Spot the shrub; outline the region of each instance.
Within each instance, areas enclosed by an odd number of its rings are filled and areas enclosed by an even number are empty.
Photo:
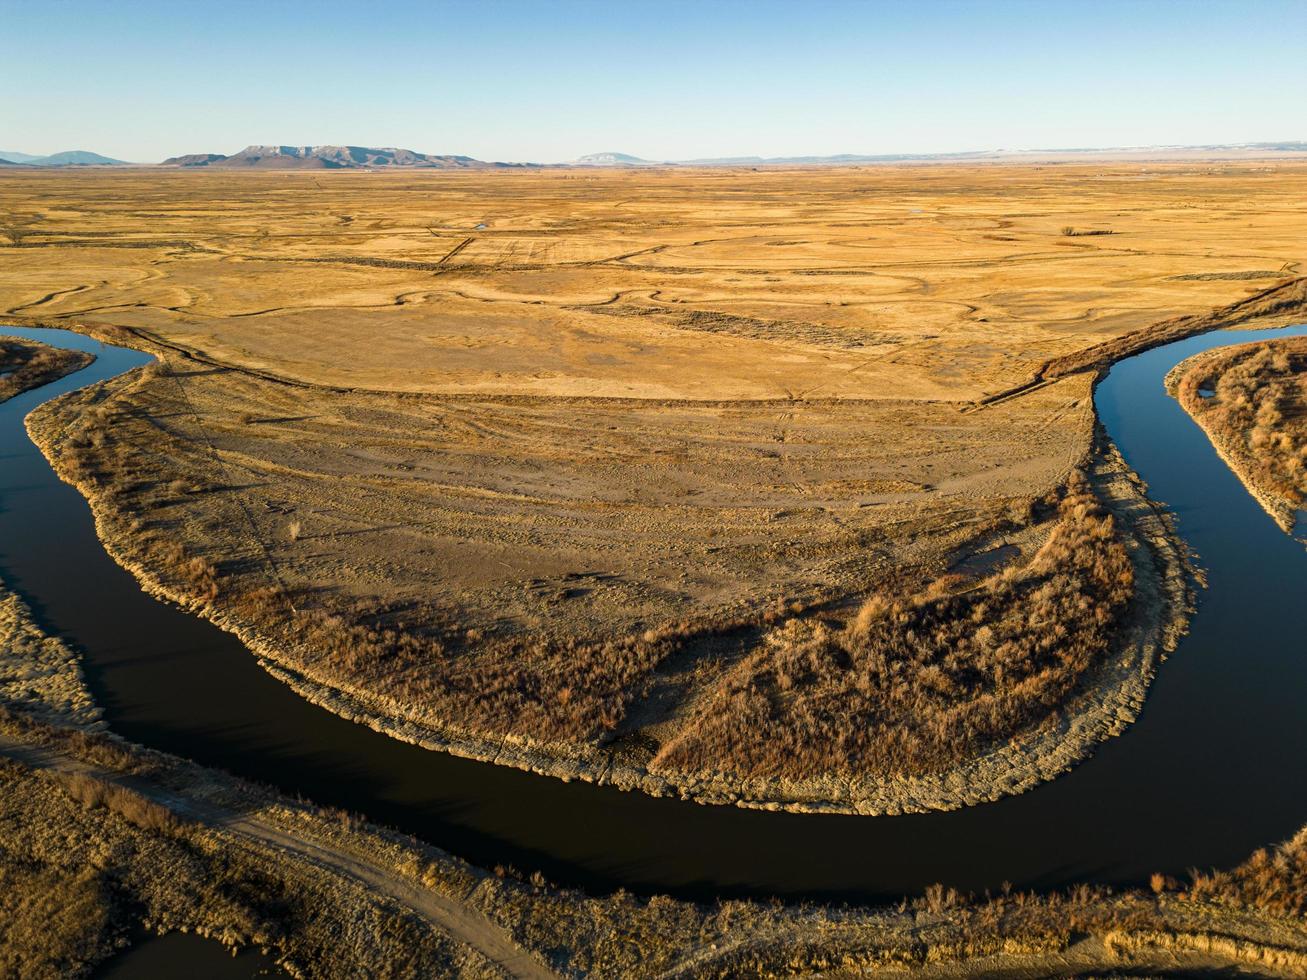
[[[959,594],[957,576],[946,576],[918,595],[895,599],[873,596],[844,628],[821,621],[790,620],[767,636],[766,642],[725,675],[682,730],[661,748],[654,765],[666,770],[729,769],[748,776],[803,778],[828,773],[885,775],[935,772],[1039,722],[1073,693],[1080,680],[1108,651],[1133,593],[1133,567],[1109,515],[1102,510],[1082,478],[1075,479],[1059,506],[1058,519],[1046,543],[1025,568],[994,575],[978,588]]]
[[[181,829],[182,823],[171,810],[125,786],[97,778],[88,773],[61,773],[57,778],[64,791],[72,798],[88,809],[103,807],[121,816],[136,826],[146,830],[175,834]]]

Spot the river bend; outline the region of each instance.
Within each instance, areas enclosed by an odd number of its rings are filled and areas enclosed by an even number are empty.
[[[504,864],[543,872],[556,882],[599,890],[661,891],[692,898],[742,895],[875,901],[916,892],[934,881],[976,891],[1007,883],[1042,889],[1086,880],[1116,884],[1140,882],[1152,872],[1236,864],[1256,848],[1287,838],[1306,822],[1307,651],[1298,614],[1307,594],[1307,551],[1275,526],[1213,450],[1205,435],[1162,387],[1169,368],[1202,349],[1307,332],[1307,327],[1205,334],[1128,358],[1114,366],[1095,392],[1098,414],[1127,461],[1177,514],[1179,531],[1200,556],[1209,578],[1189,634],[1159,671],[1140,719],[1069,774],[1017,797],[952,812],[892,817],[801,815],[705,806],[550,778],[422,750],[331,714],[303,700],[266,673],[233,635],[150,596],[102,550],[85,499],[58,479],[26,434],[22,419],[42,401],[148,363],[149,356],[60,330],[0,326],[0,332],[92,352],[98,360],[79,372],[0,404],[0,577],[25,598],[43,627],[68,639],[83,655],[88,679],[111,727],[126,738],[329,804],[360,811],[484,866]]]

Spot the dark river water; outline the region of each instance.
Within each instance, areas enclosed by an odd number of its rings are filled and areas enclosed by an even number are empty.
[[[95,352],[97,361],[81,372],[0,405],[0,576],[28,600],[42,625],[70,640],[83,654],[89,680],[112,728],[130,739],[330,804],[356,810],[485,866],[508,864],[591,890],[660,891],[691,898],[745,895],[873,901],[914,893],[937,881],[971,891],[1001,886],[1047,888],[1085,880],[1116,884],[1142,882],[1151,872],[1236,864],[1256,848],[1285,839],[1307,821],[1307,647],[1298,615],[1307,599],[1307,550],[1280,531],[1215,454],[1206,438],[1161,386],[1168,368],[1197,350],[1306,331],[1306,326],[1282,331],[1209,333],[1119,362],[1096,390],[1099,415],[1128,461],[1177,514],[1182,535],[1198,551],[1210,577],[1190,633],[1160,671],[1140,720],[1068,775],[1017,797],[953,812],[893,817],[794,815],[713,807],[561,781],[418,749],[316,708],[268,676],[234,636],[145,594],[100,548],[85,500],[58,479],[22,429],[25,414],[50,397],[144,364],[147,356],[60,331],[0,327],[2,332]]]
[[[253,980],[257,978],[286,977],[273,960],[254,949],[243,949],[235,956],[218,942],[192,934],[174,932],[159,936],[148,934],[142,935],[127,949],[110,958],[94,972],[95,980],[140,980],[144,978],[185,978],[189,980]]]

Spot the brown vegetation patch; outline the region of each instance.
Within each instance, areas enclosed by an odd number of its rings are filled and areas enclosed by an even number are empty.
[[[1011,568],[977,585],[952,574],[937,580],[924,592],[911,597],[872,597],[842,629],[820,621],[791,620],[705,694],[690,723],[658,753],[657,768],[688,770],[732,769],[749,776],[887,775],[938,772],[1038,723],[1059,706],[1110,648],[1133,592],[1133,569],[1110,516],[1102,510],[1081,477],[1076,479],[1058,506],[1058,516],[1046,542],[1027,566]]]
[[[1232,906],[1254,907],[1267,912],[1301,919],[1307,915],[1307,827],[1289,841],[1274,848],[1257,850],[1248,860],[1233,870],[1194,874],[1188,895],[1196,899],[1220,902]]]
[[[0,975],[27,978],[78,977],[111,954],[141,922],[161,932],[182,929],[208,935],[232,947],[255,946],[272,949],[293,976],[350,975],[401,977],[428,975],[480,977],[498,975],[483,961],[359,886],[267,849],[236,845],[201,825],[179,820],[170,810],[128,788],[90,774],[61,774],[49,779],[8,761],[0,762]]]
[[[176,835],[182,830],[181,824],[172,811],[127,787],[86,773],[61,774],[56,777],[62,788],[70,797],[89,809],[103,807],[119,815],[132,824],[144,830]]]
[[[91,728],[101,726],[100,713],[84,683],[77,656],[67,644],[42,632],[33,622],[29,608],[0,581],[0,701],[32,712],[43,719]]]
[[[0,403],[24,391],[40,386],[88,365],[93,359],[92,355],[83,352],[54,348],[47,345],[3,336],[3,324],[0,324]]]
[[[1170,380],[1177,399],[1206,432],[1237,473],[1286,531],[1293,532],[1297,515],[1307,501],[1307,338],[1295,337],[1238,346],[1201,355],[1180,365]]]

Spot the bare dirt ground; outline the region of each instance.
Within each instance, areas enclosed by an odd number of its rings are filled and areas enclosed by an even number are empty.
[[[1279,339],[1198,355],[1177,366],[1168,379],[1168,387],[1208,435],[1224,459],[1283,530],[1302,538],[1307,534],[1307,522],[1301,521],[1307,496],[1307,338]]]
[[[379,175],[144,174],[8,175],[0,179],[1,305],[14,319],[88,328],[159,353],[162,367],[50,407],[32,428],[63,474],[89,495],[114,553],[152,585],[239,631],[305,693],[423,743],[565,775],[643,774],[630,785],[692,795],[703,772],[678,770],[665,752],[725,685],[746,684],[792,620],[842,629],[865,601],[934,601],[1031,563],[1055,529],[1056,499],[1092,452],[1092,369],[1137,345],[1258,314],[1287,315],[1300,304],[1305,167],[1294,164],[1087,165],[851,168],[847,170]],[[1049,722],[1046,707],[956,741],[956,758],[869,769],[850,759],[830,782],[938,779]],[[728,752],[709,799],[729,799],[752,771]],[[941,688],[960,706],[1013,692],[1000,686]],[[795,805],[797,794],[777,786],[745,793],[755,805]],[[949,663],[920,662],[900,682],[921,688]],[[772,702],[779,710],[815,691],[804,675]],[[1082,696],[1105,671],[1091,669],[1067,689]],[[958,805],[953,792],[918,805]]]

